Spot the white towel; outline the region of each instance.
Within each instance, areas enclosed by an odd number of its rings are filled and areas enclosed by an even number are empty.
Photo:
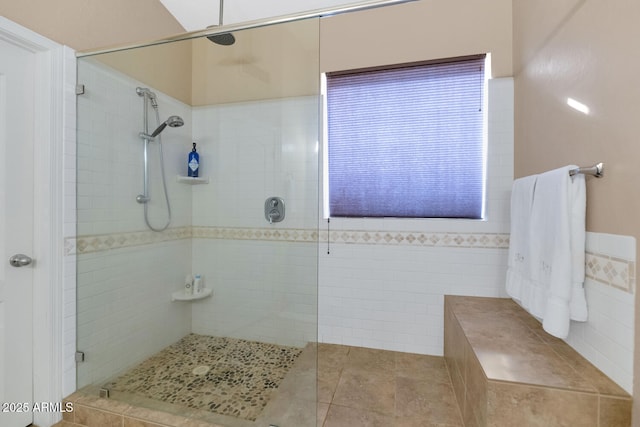
[[[515,180],[512,187],[511,200],[511,215],[510,236],[506,285],[507,294],[523,305],[523,295],[526,295],[531,285],[531,273],[529,252],[531,211],[536,180],[536,175]]]
[[[537,175],[531,214],[530,247],[531,269],[531,283],[530,294],[523,296],[529,298],[529,311],[534,315],[542,318],[544,331],[561,338],[567,338],[571,319],[585,321],[587,317],[586,301],[582,284],[584,280],[584,253],[585,231],[584,225],[586,198],[584,176],[580,174],[570,178],[569,171],[577,166],[568,166]]]
[[[588,320],[588,312],[585,291],[584,292],[585,270],[586,232],[586,179],[584,174],[576,174],[571,179],[570,191],[571,205],[571,240],[572,272],[572,294],[570,302],[570,315],[571,320],[585,322]]]

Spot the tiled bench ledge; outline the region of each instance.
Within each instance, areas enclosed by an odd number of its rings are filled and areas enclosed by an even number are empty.
[[[626,392],[564,342],[544,332],[539,322],[510,299],[450,296],[445,296],[445,323],[444,354],[466,427],[505,426],[582,426],[605,427],[630,426],[632,399]]]

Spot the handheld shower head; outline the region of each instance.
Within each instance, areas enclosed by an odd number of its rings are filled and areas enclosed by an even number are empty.
[[[171,127],[179,127],[184,125],[184,121],[181,117],[177,116],[170,116],[167,120],[160,125],[156,130],[154,130],[150,137],[153,138],[157,136],[165,129],[167,125]]]

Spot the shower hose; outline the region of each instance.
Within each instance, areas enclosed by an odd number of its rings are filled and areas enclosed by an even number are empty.
[[[159,232],[165,230],[169,225],[171,221],[171,209],[167,189],[164,165],[163,152],[162,142],[161,135],[157,135],[159,156],[160,165],[160,169],[162,180],[164,194],[167,208],[168,218],[164,226],[157,228],[151,225],[148,218],[148,203],[144,203],[144,219],[146,224],[152,231]],[[156,120],[156,125],[159,126],[160,122],[159,112],[157,106],[152,105],[155,112]],[[150,143],[150,141],[145,141],[146,145]],[[148,164],[144,166],[148,168]]]

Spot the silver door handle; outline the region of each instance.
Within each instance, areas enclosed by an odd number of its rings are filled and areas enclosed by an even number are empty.
[[[26,255],[22,254],[17,254],[13,256],[9,259],[9,261],[10,265],[14,267],[21,267],[26,266],[32,263],[32,258]]]

